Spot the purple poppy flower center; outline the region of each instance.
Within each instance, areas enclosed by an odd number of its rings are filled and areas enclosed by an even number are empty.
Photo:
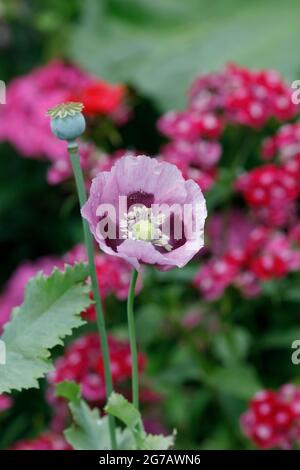
[[[120,227],[122,235],[122,238],[126,239],[146,241],[151,243],[156,247],[163,248],[168,251],[171,251],[172,247],[169,243],[169,239],[168,235],[164,234],[162,230],[162,226],[165,221],[165,217],[163,213],[155,214],[153,213],[152,208],[149,208],[143,205],[133,205],[126,215],[124,213],[124,218],[121,222]]]
[[[185,244],[186,240],[184,233],[184,226],[181,218],[172,213],[165,214],[157,209],[154,199],[154,195],[141,191],[130,193],[127,197],[127,211],[117,225],[117,233],[120,233],[120,238],[106,238],[106,243],[115,251],[127,239],[139,241],[150,242],[160,253],[169,252]],[[176,235],[179,230],[179,236]]]

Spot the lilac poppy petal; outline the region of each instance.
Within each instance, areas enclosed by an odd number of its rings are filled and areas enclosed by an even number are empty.
[[[175,267],[177,265],[176,260],[169,260],[167,256],[162,254],[157,250],[154,247],[151,243],[138,240],[125,240],[123,244],[118,247],[118,252],[122,257],[126,257],[127,261],[131,263],[138,271],[140,267],[140,263],[146,264],[163,265],[170,264],[171,267]]]
[[[186,196],[184,185],[185,182],[180,172],[176,166],[168,163],[160,163],[157,159],[144,156],[127,156],[126,158],[122,158],[117,162],[112,171],[115,175],[120,194],[127,195],[133,192],[143,191],[143,192],[155,195],[155,203],[182,203]]]
[[[102,196],[105,185],[108,180],[110,176],[110,172],[100,172],[92,181],[90,192],[90,196],[86,203],[85,203],[81,209],[81,213],[84,218],[88,221],[91,231],[96,238],[96,227],[98,222],[98,218],[96,214],[98,207],[102,200]]]

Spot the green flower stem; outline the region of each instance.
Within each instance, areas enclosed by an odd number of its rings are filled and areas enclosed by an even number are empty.
[[[138,364],[137,346],[136,339],[135,324],[133,308],[134,301],[135,289],[138,273],[136,270],[133,270],[129,289],[127,305],[128,326],[129,332],[129,336],[131,352],[132,372],[132,388],[133,404],[138,411],[139,408],[139,387]]]
[[[101,344],[103,358],[107,400],[113,391],[112,375],[111,372],[108,342],[105,325],[105,323],[97,278],[94,259],[93,239],[87,222],[82,218],[84,232],[85,244],[87,252],[89,269],[91,279],[97,319],[97,323]],[[76,184],[80,206],[82,207],[86,201],[86,194],[84,180],[80,164],[78,149],[78,145],[73,143],[68,145],[68,149]],[[109,424],[112,448],[113,450],[117,449],[115,422],[113,417],[109,415]]]

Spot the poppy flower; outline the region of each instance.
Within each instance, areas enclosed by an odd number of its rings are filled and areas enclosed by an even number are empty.
[[[109,172],[101,172],[93,179],[88,200],[82,209],[82,216],[88,221],[91,230],[100,247],[104,252],[124,259],[138,270],[141,264],[151,264],[162,270],[166,270],[176,267],[183,267],[204,246],[204,222],[207,214],[205,200],[200,188],[193,180],[185,180],[181,173],[175,165],[145,156],[127,156],[119,159]]]

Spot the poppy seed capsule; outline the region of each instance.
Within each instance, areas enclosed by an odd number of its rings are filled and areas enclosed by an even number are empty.
[[[72,141],[79,137],[85,130],[86,126],[85,118],[81,112],[83,107],[82,103],[75,103],[71,102],[69,103],[63,103],[56,106],[48,111],[47,114],[51,117],[51,121],[50,125],[53,134],[61,140]]]
[[[60,139],[69,141],[75,139],[81,135],[85,130],[86,126],[84,116],[80,113],[73,116],[68,116],[65,118],[61,118],[59,117],[51,119],[51,129],[54,135]]]

